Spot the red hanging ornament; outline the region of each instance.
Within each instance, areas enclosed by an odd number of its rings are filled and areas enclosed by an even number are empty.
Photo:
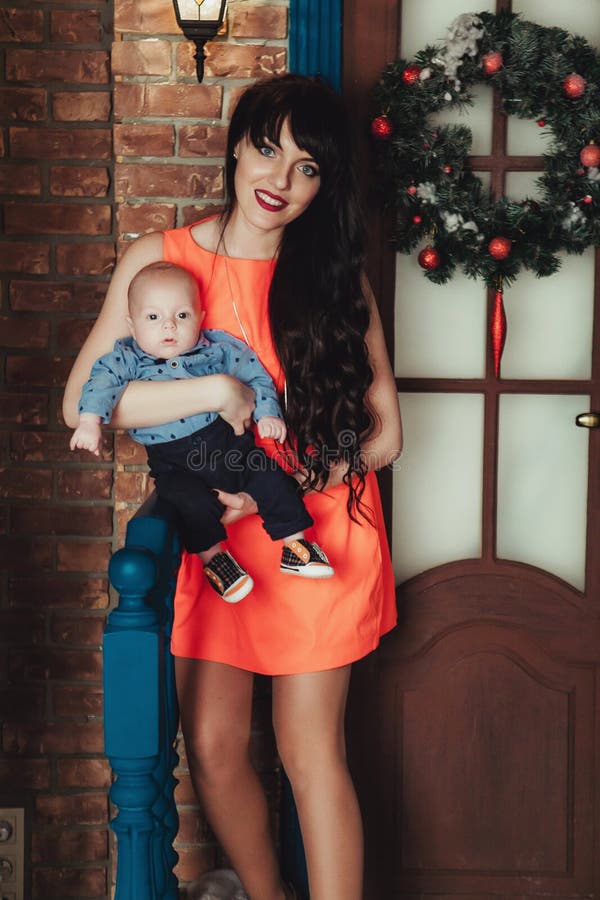
[[[441,263],[441,257],[437,250],[431,246],[427,246],[418,254],[418,262],[421,267],[427,271],[432,271],[438,268]]]
[[[413,196],[417,194],[417,187],[414,185],[410,185],[407,189],[407,193],[411,196]]]
[[[494,51],[486,54],[482,57],[482,66],[483,70],[486,75],[495,75],[503,66],[503,57],[501,51]]]
[[[544,119],[538,119],[537,122],[538,126],[541,128],[545,127],[546,123]]]
[[[498,288],[495,293],[494,304],[491,323],[491,339],[495,376],[498,377],[500,369],[500,364],[506,339],[507,327],[507,322],[503,302],[503,292],[502,283],[500,280]]]
[[[372,120],[371,127],[371,134],[377,139],[383,141],[389,140],[393,133],[393,125],[391,119],[386,115],[381,115]]]
[[[419,215],[414,215],[412,220],[414,224],[420,224],[422,221],[422,217]]]
[[[445,174],[451,174],[452,172],[452,167],[449,165],[447,165],[443,167],[443,170]]]
[[[585,204],[590,205],[593,203],[593,197],[589,194],[584,196],[583,201]]]
[[[592,141],[582,149],[579,156],[582,164],[586,167],[597,167],[600,163],[600,147]]]
[[[572,73],[566,77],[563,82],[563,92],[569,99],[576,99],[582,96],[585,90],[586,83],[582,76],[576,73]]]
[[[413,64],[406,67],[402,73],[401,78],[404,83],[408,85],[412,85],[418,80],[422,69],[417,65]]]
[[[503,260],[507,258],[511,252],[512,246],[510,239],[500,236],[496,236],[488,243],[488,251],[493,258],[497,260]]]

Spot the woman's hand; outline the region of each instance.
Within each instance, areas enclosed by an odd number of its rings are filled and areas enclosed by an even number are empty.
[[[258,509],[255,501],[247,492],[242,492],[233,494],[218,490],[216,492],[218,500],[227,508],[221,518],[222,525],[227,526],[248,515],[257,513]]]
[[[219,415],[230,424],[236,435],[241,435],[250,427],[252,414],[255,408],[255,392],[248,386],[232,376],[222,375],[218,376],[222,381],[222,390],[218,409]]]

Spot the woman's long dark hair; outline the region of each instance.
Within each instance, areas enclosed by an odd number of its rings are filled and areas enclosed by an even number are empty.
[[[355,510],[362,512],[360,501],[365,485],[366,468],[361,452],[361,442],[374,430],[374,416],[365,399],[373,379],[365,338],[371,315],[361,282],[364,253],[364,231],[351,148],[353,143],[343,99],[320,79],[289,74],[256,83],[243,93],[234,111],[229,129],[226,163],[227,204],[222,217],[223,231],[235,207],[235,147],[245,136],[259,149],[266,138],[277,146],[283,124],[288,122],[295,143],[318,163],[321,181],[318,193],[303,214],[285,227],[269,295],[270,323],[275,347],[285,375],[287,388],[286,418],[300,465],[308,471],[305,489],[325,487],[331,465],[341,461],[347,463],[348,513],[355,519]]]

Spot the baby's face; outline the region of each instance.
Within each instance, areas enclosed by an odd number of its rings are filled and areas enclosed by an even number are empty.
[[[186,281],[165,276],[165,273],[157,272],[153,277],[144,279],[143,289],[137,291],[130,304],[128,321],[134,338],[143,351],[153,357],[169,359],[184,353],[192,348],[198,342],[204,313],[200,308],[197,293],[193,286]]]

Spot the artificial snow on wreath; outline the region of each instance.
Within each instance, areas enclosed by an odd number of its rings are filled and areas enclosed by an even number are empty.
[[[448,281],[458,265],[469,277],[480,278],[496,292],[491,331],[496,375],[506,334],[502,297],[503,285],[514,281],[522,267],[541,277],[555,273],[560,266],[559,252],[582,253],[587,247],[600,244],[600,54],[581,37],[523,20],[517,13],[462,13],[449,27],[443,43],[420,50],[412,61],[399,59],[385,68],[376,92],[379,111],[371,126],[375,151],[375,185],[384,203],[394,208],[394,242],[399,251],[409,253],[425,240],[419,259],[427,278],[439,285]],[[541,199],[493,199],[466,163],[473,136],[466,125],[435,125],[431,120],[435,112],[473,104],[469,90],[480,82],[498,88],[507,114],[535,120],[550,140],[542,176],[538,180]]]

